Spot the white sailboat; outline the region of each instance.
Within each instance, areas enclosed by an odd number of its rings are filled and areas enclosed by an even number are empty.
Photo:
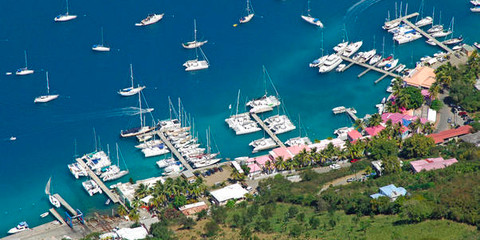
[[[145,26],[153,24],[159,21],[163,18],[164,14],[164,13],[160,14],[150,14],[144,19],[139,23],[135,23],[135,26]]]
[[[187,60],[183,65],[185,67],[185,71],[193,71],[205,69],[209,68],[209,64],[208,60],[201,47],[198,47],[203,58],[203,60],[199,60],[199,58],[197,49],[195,49],[196,54],[196,58],[191,60]]]
[[[50,191],[51,177],[50,177],[46,185],[45,191],[45,195],[46,193],[49,197],[49,200],[52,205],[58,208],[59,207],[61,206],[60,201],[52,195],[51,195]]]
[[[302,14],[301,17],[303,19],[307,22],[317,26],[321,28],[325,27],[324,26],[322,22],[317,18],[311,16],[310,13],[311,9],[310,8],[310,0],[307,3],[307,14],[305,15]]]
[[[254,12],[253,7],[251,4],[250,0],[247,0],[246,3],[246,15],[242,17],[239,21],[241,23],[246,23],[250,21],[254,16]]]
[[[63,22],[75,19],[78,16],[74,15],[70,15],[69,12],[69,7],[68,0],[66,0],[66,13],[64,14],[60,14],[54,18],[54,21],[57,22]]]
[[[17,69],[16,73],[15,74],[19,76],[27,75],[35,73],[34,72],[34,70],[28,69],[27,55],[26,51],[24,51],[25,63],[25,67]]]
[[[448,45],[453,45],[459,43],[463,41],[463,37],[461,35],[460,37],[452,38],[449,39],[442,42],[443,44]],[[452,17],[451,24],[451,31],[453,37],[454,27],[454,17]],[[449,29],[450,31],[450,28]]]
[[[49,81],[48,74],[48,70],[46,73],[47,91],[47,95],[43,95],[36,98],[35,97],[34,103],[45,103],[53,100],[57,98],[58,98],[59,95],[58,94],[50,95]]]
[[[104,182],[113,180],[118,179],[128,174],[129,172],[128,167],[127,170],[120,170],[119,161],[119,151],[118,142],[116,145],[117,164],[118,165],[113,165],[110,167],[111,171],[103,173],[101,176],[101,177]],[[124,162],[125,166],[126,166],[125,160]]]
[[[101,44],[95,44],[92,46],[92,50],[95,51],[102,52],[106,52],[110,51],[110,47],[104,45],[103,28],[101,28]]]
[[[119,90],[118,94],[119,94],[122,96],[132,96],[138,93],[144,89],[146,87],[144,86],[137,85],[139,86],[135,87],[134,86],[133,71],[132,64],[130,64],[131,82],[131,87],[129,87]]]
[[[122,136],[120,137],[130,137],[140,135],[153,130],[154,128],[155,127],[145,126],[143,118],[141,102],[141,93],[138,94],[139,98],[139,106],[140,124],[141,124],[140,127],[138,127],[126,130],[122,130],[120,135]],[[153,111],[153,107],[152,109],[147,109],[147,112],[149,112]]]
[[[182,43],[182,46],[187,49],[191,49],[199,47],[203,45],[208,42],[208,40],[202,41],[197,41],[197,34],[196,23],[196,19],[194,19],[194,41],[186,42],[187,43]]]

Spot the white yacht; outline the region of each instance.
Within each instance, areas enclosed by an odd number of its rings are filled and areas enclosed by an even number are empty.
[[[422,19],[421,19],[415,23],[415,26],[420,27],[426,26],[432,24],[433,22],[433,18],[429,16],[426,17]]]
[[[162,140],[158,139],[152,139],[154,140],[150,140],[142,143],[135,146],[135,148],[142,149],[155,146],[155,145],[159,145],[159,144],[163,143]]]
[[[163,173],[161,174],[163,175],[167,175],[165,176],[177,174],[181,173],[184,169],[183,165],[179,165],[176,164],[172,165],[171,165],[165,168]]]
[[[92,169],[92,171],[95,171],[100,170],[103,168],[111,165],[111,161],[107,154],[103,151],[95,151],[95,152],[88,154],[82,157],[86,160],[86,165]]]
[[[318,67],[324,64],[325,60],[327,59],[328,55],[325,55],[321,57],[317,59],[316,59],[309,64],[309,67]]]
[[[49,85],[48,71],[46,72],[47,90],[47,95],[43,95],[38,97],[34,99],[34,103],[45,103],[53,100],[58,98],[59,96],[60,95],[56,94],[51,95],[49,91],[50,90]]]
[[[101,194],[102,192],[101,188],[98,185],[94,180],[88,180],[84,182],[82,182],[82,184],[84,188],[87,192],[90,195],[88,196],[93,196],[94,194],[99,193]]]
[[[376,49],[372,49],[372,50],[365,52],[361,57],[359,61],[360,62],[366,62],[372,58],[376,55]]]
[[[101,44],[95,44],[92,46],[92,50],[95,51],[102,52],[106,52],[110,51],[110,47],[104,45],[103,32],[103,28],[101,28]]]
[[[167,159],[163,159],[156,162],[157,166],[160,168],[164,168],[169,166],[170,165],[175,164],[178,162],[173,158],[169,158]]]
[[[34,70],[28,69],[27,55],[26,51],[24,51],[25,63],[25,67],[17,69],[15,74],[18,76],[20,76],[32,74],[34,73]]]
[[[476,6],[479,6],[480,4],[480,0],[470,0],[470,3]]]
[[[113,173],[108,174],[101,179],[105,182],[108,181],[110,181],[115,180],[120,178],[128,174],[129,172],[129,170],[120,170],[119,172]]]
[[[164,144],[160,144],[155,146],[142,149],[141,151],[144,153],[145,157],[152,157],[161,155],[166,154],[170,152]]]
[[[164,14],[164,13],[160,14],[149,14],[146,18],[142,20],[138,23],[135,23],[135,26],[145,26],[153,24],[159,21],[163,18]]]
[[[477,5],[472,8],[470,8],[471,12],[480,12],[480,6]]]
[[[383,59],[378,63],[377,67],[379,67],[380,68],[385,66],[390,63],[394,60],[393,57],[394,56],[390,56],[388,57]]]
[[[370,65],[374,65],[378,63],[382,58],[382,55],[378,54],[377,54],[371,58],[369,62]]]
[[[425,42],[428,44],[433,46],[437,45],[434,41],[433,39],[429,39]]]
[[[213,159],[208,159],[195,162],[193,164],[195,168],[199,168],[208,166],[212,165],[221,161],[221,159],[219,158],[211,158]]]
[[[427,33],[431,33],[429,34],[441,31],[445,30],[444,29],[443,25],[435,25],[433,26],[427,30]]]
[[[398,65],[398,66],[395,70],[396,72],[401,73],[406,67],[406,65],[405,64],[402,64]]]
[[[255,153],[260,151],[269,149],[273,148],[277,146],[277,143],[271,138],[267,138],[263,137],[263,138],[255,140],[249,143],[249,145],[253,147],[253,149],[252,153]]]
[[[209,65],[208,60],[200,60],[197,58],[192,60],[188,60],[182,65],[185,67],[185,71],[193,71],[205,69],[209,68]],[[203,54],[203,51],[202,52]]]
[[[431,34],[431,36],[436,38],[441,37],[445,37],[453,33],[451,32],[453,31],[447,30],[448,31],[444,31],[440,30],[442,31],[438,31]]]
[[[307,3],[307,14],[302,14],[301,17],[304,20],[309,23],[317,26],[321,28],[325,27],[324,26],[322,22],[317,18],[311,16],[310,13],[311,9],[310,8],[310,0],[308,0]]]
[[[391,22],[392,21],[388,21],[381,27],[385,30],[387,30],[397,27],[399,24],[400,26],[401,21],[397,21]]]
[[[347,65],[345,64],[340,64],[336,69],[337,72],[343,72],[345,69]]]
[[[359,50],[362,45],[363,45],[363,41],[359,41],[357,42],[351,43],[347,46],[345,50],[342,54],[343,56],[348,57],[349,57]]]
[[[345,50],[349,43],[350,42],[346,42],[344,41],[336,45],[333,49],[335,52],[339,53]]]
[[[77,179],[82,176],[86,176],[88,175],[86,170],[80,164],[76,163],[70,163],[72,164],[68,164],[68,167],[73,176]]]
[[[449,39],[442,42],[443,44],[448,45],[452,45],[457,44],[463,41],[463,37],[459,36],[461,37],[453,38]]]
[[[137,85],[139,86],[135,87],[134,88],[134,84],[133,71],[132,64],[130,64],[130,70],[131,76],[130,74],[131,80],[131,86],[120,90],[117,92],[122,96],[132,96],[138,93],[144,89],[146,87],[144,86]]]
[[[386,65],[384,68],[384,70],[389,71],[395,68],[397,65],[399,61],[399,59],[394,59],[394,60],[387,64]]]
[[[189,42],[183,43],[182,44],[183,47],[188,49],[192,49],[197,48],[203,45],[208,42],[207,40],[203,41],[197,41],[197,32],[196,25],[196,21],[194,18],[194,40]]]
[[[75,15],[70,15],[69,12],[69,7],[68,0],[66,0],[66,12],[65,14],[61,14],[55,17],[54,20],[56,22],[63,22],[72,20],[78,17]]]
[[[20,222],[16,227],[12,228],[8,231],[8,234],[13,234],[23,231],[28,230],[29,228],[28,224],[24,221],[22,222]]]
[[[346,111],[346,108],[343,106],[339,106],[334,108],[333,107],[332,111],[335,115],[336,114],[342,113]]]
[[[143,114],[143,112],[141,102],[141,93],[138,94],[139,107],[140,127],[137,127],[126,130],[122,130],[120,134],[122,138],[123,137],[130,137],[135,136],[142,135],[155,129],[155,127],[146,126],[144,123]],[[146,112],[150,112],[154,110],[153,108],[150,108],[145,111]]]
[[[319,67],[319,72],[321,73],[325,73],[330,71],[334,69],[343,61],[340,56],[339,56],[336,54],[331,54],[333,55],[329,55],[324,64],[324,65]]]
[[[273,108],[280,105],[281,103],[279,99],[275,96],[273,95],[269,96],[265,95],[260,98],[255,99],[247,102],[246,105],[247,106],[251,107],[250,112],[253,113],[260,113],[273,110]]]
[[[311,140],[307,137],[296,137],[294,138],[289,139],[284,143],[288,146],[297,146],[308,145],[312,144]]]
[[[254,12],[253,7],[250,0],[247,0],[246,2],[246,6],[245,15],[238,21],[241,23],[246,23],[250,21],[254,16]]]
[[[422,35],[414,30],[411,31],[401,35],[397,35],[393,38],[398,44],[402,44],[414,41],[418,39],[422,38]]]

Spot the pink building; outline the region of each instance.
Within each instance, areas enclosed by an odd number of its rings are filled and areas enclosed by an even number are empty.
[[[459,162],[454,158],[445,160],[441,157],[437,158],[429,158],[410,162],[415,173],[417,173],[423,171],[428,171],[438,169],[442,169],[453,164]]]
[[[362,134],[356,130],[353,130],[349,132],[348,131],[347,136],[349,141],[352,142],[353,142],[361,138],[362,136]]]
[[[369,127],[365,128],[365,132],[370,136],[373,137],[377,135],[383,130],[386,128],[380,125],[377,126]]]

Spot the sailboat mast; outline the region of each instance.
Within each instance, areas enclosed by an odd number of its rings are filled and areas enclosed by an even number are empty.
[[[97,138],[95,128],[93,128],[94,138],[95,147],[95,151],[99,150],[98,149],[97,142]]]
[[[131,79],[131,88],[133,89],[134,88],[133,77],[133,68],[131,63],[130,65]]]
[[[141,127],[143,127],[143,119],[142,112],[141,97],[141,93],[140,91],[138,95],[139,97],[139,111]]]
[[[434,24],[434,19],[435,7],[433,7],[432,16],[432,27]]]
[[[47,88],[47,95],[49,95],[49,83],[48,70],[46,73]]]
[[[69,7],[68,0],[66,0],[66,8],[67,12],[66,10],[66,15],[70,14],[69,13]]]
[[[25,63],[25,68],[28,69],[27,54],[26,50],[24,51]]]
[[[118,147],[118,143],[116,143],[116,150],[117,164],[118,168],[119,166],[119,154]]]
[[[196,19],[194,19],[194,41],[196,44],[197,40],[196,42],[197,38],[197,34],[196,23]]]
[[[237,99],[236,111],[235,118],[238,114],[239,101],[240,93],[240,89],[238,90]]]
[[[104,44],[103,31],[103,27],[101,27],[101,41],[102,47]]]

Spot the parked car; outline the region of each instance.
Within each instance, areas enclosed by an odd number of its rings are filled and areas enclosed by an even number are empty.
[[[349,162],[354,163],[358,161],[360,160],[358,159],[353,159]]]
[[[340,165],[336,164],[332,164],[331,166],[330,164],[330,168],[335,169],[340,169]]]
[[[223,168],[222,167],[218,167],[218,169],[221,173],[223,170]]]

